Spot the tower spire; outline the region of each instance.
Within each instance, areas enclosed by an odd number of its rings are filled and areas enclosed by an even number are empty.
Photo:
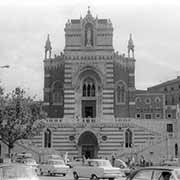
[[[128,56],[130,59],[130,52],[132,52],[132,58],[134,58],[134,44],[132,39],[132,35],[130,32],[128,43]]]
[[[87,10],[88,14],[91,14],[90,10],[90,6],[88,6],[88,12]]]
[[[47,53],[49,50],[49,60],[51,57],[51,51],[52,49],[50,40],[50,36],[48,33],[47,39],[45,45],[45,59],[47,59]]]

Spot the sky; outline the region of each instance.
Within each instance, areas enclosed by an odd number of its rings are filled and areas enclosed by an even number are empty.
[[[38,100],[42,100],[43,94],[44,73],[43,69],[44,47],[47,36],[49,32],[53,50],[53,53],[59,54],[64,48],[64,26],[68,19],[73,19],[85,17],[86,13],[89,5],[91,12],[94,17],[111,19],[114,30],[113,44],[115,51],[119,51],[120,54],[127,53],[127,41],[131,32],[135,46],[136,71],[135,73],[136,89],[143,89],[180,76],[180,0],[30,0],[0,0],[0,67],[7,64],[11,67],[7,69],[0,69],[0,78],[1,84],[7,92],[18,86],[24,88],[28,94],[32,96],[36,95]]]

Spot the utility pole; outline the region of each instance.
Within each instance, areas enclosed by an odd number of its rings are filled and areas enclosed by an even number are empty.
[[[8,65],[2,65],[4,66],[0,66],[0,68],[10,68],[10,66]]]

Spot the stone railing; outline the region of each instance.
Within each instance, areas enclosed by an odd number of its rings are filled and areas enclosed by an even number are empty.
[[[83,123],[97,123],[98,122],[97,118],[79,118],[77,119],[72,119],[72,122]],[[64,119],[62,118],[47,118],[46,122],[47,120],[47,123],[61,123],[66,122],[62,120]]]
[[[143,121],[148,122],[146,121],[151,122],[157,121],[160,122],[162,121],[163,122],[167,121],[168,122],[174,122],[177,120],[175,119],[157,119],[159,118],[155,119],[146,119],[132,118],[117,118],[119,117],[115,118],[115,121],[118,122],[132,122],[136,120],[139,121]]]
[[[95,118],[84,118],[80,119],[83,120],[80,122],[87,123],[93,123],[97,122],[97,119]]]
[[[62,123],[63,122],[63,118],[48,118],[46,119],[47,123]]]

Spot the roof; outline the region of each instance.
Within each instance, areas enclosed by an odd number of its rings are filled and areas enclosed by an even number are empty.
[[[101,24],[107,24],[108,22],[108,20],[106,19],[98,19],[98,23]],[[80,19],[71,19],[71,23],[74,24],[80,24]]]
[[[102,159],[87,159],[87,161],[108,161],[110,160]]]
[[[137,88],[136,93],[136,94],[147,93],[147,90],[138,90]]]
[[[74,24],[80,24],[80,19],[71,19],[71,23]]]
[[[152,166],[148,167],[143,167],[137,170],[137,171],[145,169],[159,169],[168,170],[172,170],[179,169],[180,171],[180,167],[174,166]]]
[[[23,166],[30,167],[28,165],[21,163],[0,163],[0,167],[13,166]]]
[[[98,23],[103,24],[107,24],[107,19],[100,19],[99,18]]]
[[[179,76],[176,78],[165,82],[152,86],[147,89],[149,90],[155,88],[161,87],[173,84],[173,83],[180,82],[180,76]]]

